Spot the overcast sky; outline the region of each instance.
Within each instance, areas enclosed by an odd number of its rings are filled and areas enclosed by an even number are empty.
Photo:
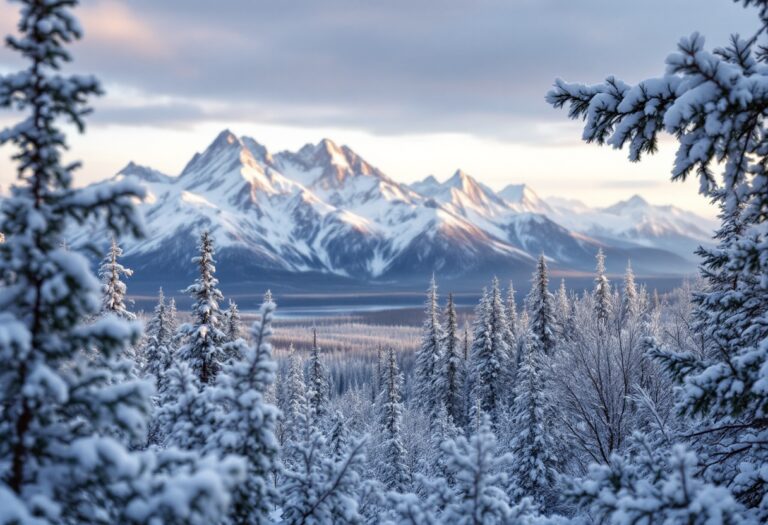
[[[408,182],[433,174],[442,179],[460,167],[494,188],[524,181],[542,195],[560,195],[602,206],[639,192],[655,204],[673,203],[711,215],[708,205],[696,195],[697,183],[673,184],[667,181],[675,145],[667,140],[658,156],[639,164],[629,164],[624,153],[579,143],[580,128],[543,101],[554,78],[595,83],[612,74],[631,82],[663,73],[665,60],[681,36],[700,30],[711,46],[723,45],[731,31],[749,35],[759,26],[753,12],[727,0],[427,0],[301,0],[279,1],[233,0],[84,0],[79,11],[86,38],[72,48],[76,59],[71,70],[95,73],[102,79],[108,94],[97,101],[87,136],[72,139],[73,154],[86,162],[77,182],[83,183],[112,175],[130,160],[176,175],[194,152],[203,149],[223,127],[253,137],[272,150],[293,149],[325,137],[346,144],[397,180]],[[1,0],[0,32],[13,31],[17,6]],[[0,185],[13,179],[7,147],[0,151]],[[0,73],[16,69],[20,63],[5,49],[0,52]],[[11,123],[12,114],[0,113],[0,124]]]

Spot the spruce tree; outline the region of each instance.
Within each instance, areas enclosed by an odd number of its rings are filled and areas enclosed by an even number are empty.
[[[429,445],[427,453],[424,458],[423,465],[421,471],[432,477],[441,477],[447,479],[451,485],[454,482],[453,475],[447,467],[445,454],[442,449],[444,443],[448,440],[455,440],[461,433],[460,428],[456,425],[454,420],[447,410],[445,406],[441,406],[437,416],[433,421],[430,428],[429,437]]]
[[[235,342],[237,339],[241,338],[241,320],[239,310],[237,304],[230,299],[228,308],[224,315],[223,330],[225,334],[225,341],[229,343]]]
[[[150,338],[155,338],[158,344],[163,345],[170,345],[173,339],[174,333],[174,327],[171,321],[171,313],[169,309],[169,305],[165,303],[165,298],[162,287],[159,290],[157,303],[154,309],[154,314],[147,324],[146,329],[146,336]]]
[[[143,190],[130,181],[108,182],[82,189],[73,186],[73,172],[80,164],[61,162],[67,139],[57,124],[62,118],[83,132],[88,98],[101,92],[97,79],[90,76],[65,76],[58,71],[71,58],[65,46],[81,37],[81,27],[71,12],[76,0],[21,0],[18,36],[7,37],[6,45],[30,64],[25,71],[0,76],[0,106],[29,113],[22,122],[0,132],[0,145],[15,144],[18,180],[2,203],[0,225],[5,240],[0,245],[0,363],[0,516],[2,523],[65,525],[107,523],[215,523],[223,518],[230,482],[239,480],[237,475],[190,457],[183,473],[176,468],[180,462],[161,453],[134,451],[128,447],[144,440],[152,386],[146,381],[127,379],[121,354],[141,336],[140,326],[112,313],[92,321],[100,312],[103,296],[99,280],[91,273],[89,261],[76,249],[64,247],[65,233],[85,224],[101,227],[105,218],[110,234],[141,234],[140,220],[132,201],[143,196]]]
[[[422,409],[430,420],[435,417],[439,409],[439,405],[443,400],[444,396],[442,392],[438,391],[438,380],[440,372],[440,366],[442,359],[442,350],[441,346],[444,336],[439,317],[437,285],[433,275],[428,291],[425,311],[426,317],[423,328],[421,346],[416,352],[415,385],[415,397],[416,405]]]
[[[607,465],[592,464],[589,474],[589,483],[573,480],[565,492],[566,499],[601,523],[683,523],[693,525],[707,525],[713,523],[728,525],[741,525],[760,522],[750,519],[746,511],[726,488],[702,481],[698,474],[699,462],[694,454],[681,445],[676,445],[672,448],[660,446],[639,434],[631,454],[627,457],[613,456],[611,463]]]
[[[523,337],[523,359],[518,372],[509,430],[511,434],[511,452],[515,460],[512,464],[511,473],[512,491],[515,498],[530,497],[543,508],[547,508],[557,501],[555,487],[557,458],[555,454],[556,446],[547,416],[551,409],[550,390],[547,385],[543,368],[543,349],[537,348],[538,340],[530,341],[528,337]]]
[[[313,328],[313,344],[308,366],[307,398],[310,409],[310,416],[312,424],[320,428],[324,426],[328,413],[329,398],[330,390],[327,370],[321,358],[316,329]]]
[[[171,340],[171,344],[175,349],[177,346],[176,342],[180,336],[179,331],[177,310],[176,305],[175,298],[172,297],[168,303],[166,315],[166,320],[167,330]]]
[[[292,344],[289,349],[288,366],[284,396],[284,404],[282,408],[282,421],[281,444],[285,445],[287,442],[295,440],[301,412],[307,406],[306,387],[302,362]]]
[[[98,460],[90,469],[79,464],[87,459],[76,455],[77,449],[89,444],[107,443],[106,430],[121,427],[133,435],[142,433],[136,425],[150,409],[147,389],[138,381],[122,384],[120,396],[110,382],[117,355],[140,337],[138,327],[110,316],[86,327],[85,319],[98,313],[102,290],[81,253],[61,247],[66,227],[91,217],[107,216],[114,233],[140,233],[140,223],[130,200],[144,193],[130,182],[102,186],[99,192],[72,188],[72,173],[80,164],[62,164],[61,154],[67,145],[56,120],[66,117],[82,132],[88,97],[102,92],[95,77],[61,76],[57,70],[71,58],[64,45],[81,37],[79,26],[69,10],[76,2],[23,1],[18,37],[8,37],[5,44],[29,62],[29,69],[0,77],[0,106],[30,113],[21,123],[0,132],[0,144],[15,144],[18,182],[3,201],[0,225],[5,240],[0,245],[0,277],[3,287],[0,350],[0,396],[4,403],[0,420],[0,459],[3,485],[28,513],[58,512],[61,520],[71,522],[80,509],[110,515],[103,502],[89,501],[82,489],[102,475],[107,484],[112,477],[108,465]],[[85,348],[96,348],[104,359],[89,361],[82,356]],[[131,425],[120,413],[133,415]],[[127,454],[119,444],[108,442]]]
[[[217,378],[215,398],[224,411],[218,418],[215,431],[206,448],[210,452],[227,455],[236,455],[245,459],[247,465],[245,482],[239,485],[232,494],[233,502],[230,512],[230,523],[248,525],[273,522],[268,514],[278,505],[277,494],[270,479],[277,467],[278,444],[275,435],[279,410],[264,399],[267,390],[274,381],[275,364],[272,360],[270,338],[272,334],[272,322],[276,306],[269,295],[260,308],[260,318],[252,327],[252,345],[246,345],[242,352],[242,358],[225,364]]]
[[[174,363],[166,372],[156,414],[158,441],[167,447],[175,447],[183,450],[202,451],[218,425],[220,416],[212,390],[201,390],[198,376],[184,360]]]
[[[469,361],[471,344],[470,343],[469,327],[467,322],[465,321],[463,332],[462,347],[462,352],[463,350],[462,356],[466,365]]]
[[[631,261],[628,260],[623,283],[622,306],[622,318],[627,318],[639,314],[639,294],[635,280],[634,273],[631,266]]]
[[[609,280],[606,275],[605,258],[602,248],[599,248],[596,258],[597,262],[596,267],[595,287],[593,293],[595,304],[595,315],[599,325],[604,327],[608,321],[611,311],[611,292]]]
[[[109,252],[103,260],[99,268],[98,274],[102,284],[102,312],[113,314],[128,320],[135,320],[135,315],[128,311],[125,300],[126,292],[126,285],[121,279],[122,276],[130,277],[134,272],[130,269],[125,267],[118,262],[118,258],[123,254],[122,250],[119,246],[114,236],[111,241]]]
[[[169,314],[162,288],[159,289],[158,302],[154,310],[154,315],[147,324],[146,341],[143,352],[145,360],[144,373],[154,379],[157,389],[160,389],[162,379],[165,373],[170,367],[172,363],[172,335],[169,325]]]
[[[568,317],[570,314],[571,307],[565,283],[565,279],[561,279],[560,285],[555,298],[555,309],[558,328],[558,333],[561,337],[565,337],[565,333]]]
[[[727,45],[710,51],[705,48],[705,40],[698,32],[681,40],[676,51],[667,58],[665,74],[632,86],[612,77],[600,84],[589,86],[558,81],[546,99],[557,108],[568,105],[570,118],[585,118],[583,139],[620,148],[628,146],[630,159],[636,161],[656,151],[660,133],[667,132],[679,142],[671,179],[685,181],[690,175],[699,179],[699,190],[721,208],[721,231],[717,248],[701,254],[708,288],[696,297],[698,335],[712,345],[713,354],[701,357],[691,352],[676,352],[658,347],[653,351],[680,383],[680,407],[702,424],[695,441],[709,458],[703,475],[730,488],[760,523],[768,520],[768,481],[759,472],[768,460],[768,427],[764,421],[768,405],[765,382],[768,359],[768,278],[768,245],[765,241],[768,173],[766,166],[768,139],[765,130],[764,109],[768,95],[762,87],[766,76],[765,29],[768,24],[768,3],[764,0],[745,0],[743,6],[757,8],[761,28],[749,39],[734,34]],[[659,513],[659,520],[672,521],[675,514]],[[686,500],[678,503],[691,511],[696,503]]]
[[[340,411],[336,409],[330,417],[328,437],[328,444],[330,453],[335,460],[339,460],[343,457],[352,441],[352,439],[346,419]]]
[[[462,436],[444,443],[446,469],[451,473],[455,483],[452,496],[441,516],[442,523],[462,523],[503,524],[512,522],[513,511],[509,504],[509,500],[504,491],[506,477],[499,468],[509,461],[508,457],[496,455],[496,439],[489,420],[485,417],[481,422],[478,431],[468,440]]]
[[[215,277],[215,266],[213,241],[208,231],[204,231],[201,235],[199,247],[200,254],[192,259],[199,267],[199,276],[194,284],[190,285],[184,292],[190,294],[194,301],[192,307],[192,323],[182,328],[187,340],[186,344],[179,349],[180,358],[185,359],[197,375],[202,387],[213,382],[224,359],[223,345],[225,336],[221,329],[221,313],[218,305],[224,297],[217,287],[218,281]]]
[[[312,425],[308,417],[309,407],[301,412],[298,431],[299,439],[289,447],[288,453],[296,459],[290,468],[285,470],[279,492],[281,496],[282,523],[293,525],[336,523],[345,525],[362,523],[363,519],[360,513],[359,496],[362,488],[361,475],[365,461],[365,440],[355,440],[343,450],[339,457],[332,453],[332,449],[320,431]]]
[[[494,278],[491,289],[481,301],[476,312],[475,326],[470,367],[472,398],[477,406],[490,417],[491,422],[494,426],[498,423],[508,391],[510,372],[507,317],[501,297],[498,280]]]
[[[440,461],[446,472],[445,476],[439,475],[433,478],[420,478],[424,496],[420,498],[414,494],[388,494],[395,523],[422,524],[498,525],[515,524],[555,525],[567,523],[566,519],[555,516],[548,518],[541,516],[528,498],[513,505],[506,491],[507,478],[503,470],[514,460],[510,455],[497,455],[496,437],[486,416],[480,417],[476,426],[477,430],[469,439],[459,436],[443,442]]]
[[[513,339],[517,338],[518,323],[518,319],[516,299],[516,293],[512,281],[510,281],[507,291],[506,307],[509,327]]]
[[[557,322],[555,311],[554,298],[548,289],[548,270],[544,256],[542,254],[538,260],[537,267],[532,279],[532,288],[527,298],[527,302],[530,320],[529,325],[530,330],[537,339],[539,346],[546,355],[552,355],[556,344]]]
[[[406,452],[402,439],[402,422],[403,408],[400,395],[402,377],[399,371],[394,351],[390,348],[387,355],[387,364],[384,387],[381,393],[377,408],[379,413],[379,451],[378,460],[379,479],[388,489],[401,492],[405,490],[410,484],[410,476],[406,462]]]
[[[465,362],[462,356],[463,351],[458,334],[457,315],[452,294],[449,294],[444,316],[445,322],[445,328],[441,345],[442,349],[441,362],[438,370],[439,374],[436,385],[437,389],[443,396],[442,403],[447,411],[448,416],[460,426],[463,422],[465,411]],[[442,410],[442,406],[438,411]]]

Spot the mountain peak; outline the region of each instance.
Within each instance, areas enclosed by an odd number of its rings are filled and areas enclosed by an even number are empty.
[[[646,206],[649,204],[643,197],[638,194],[635,194],[629,198],[626,202],[631,205],[636,206]]]
[[[332,140],[328,138],[322,138],[317,145],[317,148],[329,152],[337,152],[342,149]]]
[[[528,185],[523,183],[524,184],[510,184],[503,188],[499,193],[504,199],[516,203],[520,203],[530,197],[536,195]]]
[[[117,173],[117,177],[126,177],[124,176],[133,177],[148,182],[169,182],[173,178],[149,167],[140,165],[131,160],[126,166]]]
[[[240,142],[239,138],[233,133],[228,129],[223,129],[217,136],[209,147],[208,149],[224,146],[235,144]]]
[[[633,194],[629,199],[618,202],[604,209],[604,211],[611,213],[620,213],[625,210],[632,209],[638,210],[652,206],[644,198],[637,194]]]
[[[446,186],[449,187],[457,188],[466,190],[480,184],[474,178],[462,169],[457,169],[454,173],[445,183]]]

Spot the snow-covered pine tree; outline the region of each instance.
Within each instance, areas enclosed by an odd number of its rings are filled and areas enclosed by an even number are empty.
[[[304,379],[304,373],[302,361],[292,345],[289,350],[287,375],[284,392],[281,423],[282,430],[279,434],[281,439],[281,445],[285,446],[288,442],[296,440],[296,433],[299,426],[299,417],[302,410],[307,406],[306,391],[306,385]]]
[[[154,379],[157,390],[160,390],[161,382],[165,372],[171,367],[173,350],[171,346],[173,334],[170,330],[168,308],[166,304],[162,288],[159,289],[158,300],[153,316],[147,324],[146,341],[143,353],[145,364],[143,372]]]
[[[179,333],[178,318],[175,298],[172,297],[168,303],[166,311],[166,321],[167,329],[171,339],[169,344],[175,348],[180,334]]]
[[[458,324],[456,310],[452,294],[449,294],[444,314],[445,328],[441,345],[442,349],[441,360],[438,370],[438,375],[436,388],[443,396],[443,404],[453,422],[459,425],[463,425],[465,410],[465,379],[466,373],[461,344],[458,334]],[[438,408],[439,413],[443,408]]]
[[[611,311],[611,292],[609,280],[606,275],[605,257],[601,247],[596,256],[596,269],[595,286],[593,292],[595,300],[595,316],[599,323],[603,326],[608,322]]]
[[[561,337],[565,337],[565,333],[568,322],[568,316],[570,315],[571,307],[564,277],[561,281],[555,297],[555,309],[558,328],[558,334]]]
[[[307,399],[310,408],[310,412],[309,416],[312,424],[318,428],[322,428],[325,424],[328,413],[329,397],[330,393],[328,373],[324,364],[321,358],[321,351],[317,341],[317,333],[315,328],[313,328],[313,343],[308,365],[307,384]]]
[[[671,448],[660,446],[641,435],[636,435],[632,454],[627,457],[614,455],[608,465],[594,464],[590,468],[588,484],[577,480],[572,481],[565,492],[566,499],[576,505],[599,523],[615,524],[634,523],[683,523],[693,525],[707,525],[711,523],[730,525],[759,523],[749,519],[744,509],[727,489],[703,481],[698,474],[699,462],[694,454],[681,445],[676,445]]]
[[[494,278],[490,290],[481,301],[476,312],[475,327],[470,368],[472,395],[475,405],[490,417],[491,422],[494,426],[498,423],[509,388],[509,377],[513,374],[509,360],[510,351],[507,344],[509,338],[506,313],[501,296],[498,279]]]
[[[462,345],[462,356],[464,360],[465,364],[465,369],[469,359],[470,355],[470,351],[471,343],[470,345],[469,324],[465,321],[463,332]]]
[[[444,398],[444,394],[438,390],[438,380],[440,372],[440,366],[442,359],[442,349],[441,345],[444,337],[443,330],[440,322],[436,281],[433,274],[428,291],[425,312],[426,318],[423,327],[421,345],[415,356],[416,361],[414,375],[414,390],[416,406],[420,407],[430,420],[436,417],[440,404]]]
[[[768,359],[768,278],[766,231],[768,135],[765,131],[764,108],[768,102],[768,93],[762,87],[766,78],[765,28],[768,24],[768,1],[746,0],[741,4],[757,8],[761,27],[753,37],[745,39],[733,34],[728,45],[711,52],[705,49],[704,37],[696,33],[680,41],[677,52],[669,55],[665,74],[630,86],[612,77],[602,84],[587,86],[558,81],[546,99],[556,107],[570,106],[569,117],[586,119],[584,139],[621,148],[628,144],[630,160],[637,161],[645,154],[655,152],[660,133],[665,131],[676,138],[679,144],[671,179],[684,180],[693,173],[699,180],[699,190],[722,208],[721,222],[734,213],[743,226],[723,235],[712,259],[704,258],[705,269],[719,274],[724,271],[732,280],[726,290],[719,286],[698,296],[704,336],[716,344],[716,355],[704,357],[656,351],[681,383],[682,406],[706,424],[698,438],[708,435],[713,462],[703,473],[726,484],[760,521],[768,521],[768,481],[758,473],[768,460],[768,426],[765,418],[768,402],[765,385]],[[715,169],[722,169],[719,181]]]
[[[387,354],[387,367],[385,373],[385,380],[378,404],[379,420],[379,448],[377,469],[379,473],[379,479],[388,489],[400,492],[405,491],[410,484],[410,475],[406,461],[406,452],[402,439],[402,422],[403,408],[400,395],[402,377],[399,371],[394,350],[390,347]]]
[[[218,425],[219,412],[211,389],[202,390],[198,377],[186,361],[176,361],[166,372],[155,417],[157,424],[157,441],[167,447],[175,447],[183,450],[202,451]]]
[[[98,274],[102,284],[102,312],[113,314],[124,319],[131,320],[135,320],[135,315],[127,309],[125,295],[126,297],[126,286],[121,277],[130,277],[134,272],[130,269],[125,267],[118,262],[118,258],[122,256],[122,250],[119,246],[117,240],[113,237],[110,244],[110,248],[99,268]]]
[[[284,480],[280,486],[282,522],[289,525],[332,524],[359,524],[363,522],[359,506],[360,493],[362,489],[361,476],[365,461],[365,439],[355,440],[343,450],[340,458],[331,452],[327,442],[320,431],[312,425],[307,415],[309,406],[300,412],[299,440],[291,445],[288,454],[296,458],[293,467],[284,470]]]
[[[432,422],[429,434],[429,446],[420,470],[424,473],[431,477],[441,477],[447,480],[452,485],[454,480],[452,474],[448,469],[445,461],[446,457],[442,449],[443,443],[448,440],[453,440],[463,433],[455,423],[445,406],[441,406],[437,416]]]
[[[199,266],[199,278],[185,290],[194,300],[192,307],[192,323],[185,325],[182,329],[188,341],[179,350],[179,357],[187,361],[197,375],[202,387],[213,382],[224,359],[223,345],[225,336],[221,329],[221,313],[218,305],[224,297],[217,287],[218,281],[215,277],[215,266],[213,241],[208,231],[204,231],[201,235],[198,255],[191,260]]]
[[[512,281],[510,281],[507,291],[506,308],[509,328],[512,335],[513,341],[518,336],[518,319],[516,299],[516,293]],[[513,345],[513,342],[509,343]]]
[[[507,456],[496,456],[496,438],[493,432],[488,418],[483,418],[477,433],[471,436],[469,440],[461,436],[456,439],[445,442],[443,446],[446,466],[454,481],[453,495],[440,516],[443,523],[468,524],[472,523],[493,524],[509,523],[513,513],[504,490],[507,478],[500,469],[511,459]]]
[[[328,437],[328,444],[330,452],[337,461],[342,458],[351,442],[352,438],[346,419],[340,410],[335,410],[330,418]]]
[[[223,314],[224,320],[223,325],[223,329],[225,336],[225,342],[231,343],[242,337],[241,336],[241,319],[238,307],[236,303],[230,299],[227,311]]]
[[[551,390],[546,383],[543,367],[543,349],[535,347],[538,343],[534,337],[522,337],[523,355],[521,366],[518,371],[509,429],[510,449],[514,459],[511,465],[512,492],[515,498],[531,497],[539,506],[545,509],[550,508],[556,501],[557,458],[555,453],[556,447],[548,418],[552,410],[550,396]]]
[[[538,341],[539,348],[543,350],[546,355],[552,355],[556,344],[557,322],[554,296],[548,291],[548,270],[544,255],[541,255],[538,260],[537,267],[532,279],[532,286],[527,299],[527,305],[529,313],[529,328]]]
[[[5,239],[0,245],[0,363],[0,413],[0,520],[4,523],[66,525],[93,523],[182,523],[199,524],[219,522],[226,507],[228,482],[239,477],[224,473],[222,462],[208,468],[193,460],[179,477],[171,459],[160,453],[131,451],[121,438],[144,439],[152,389],[150,382],[125,378],[121,353],[140,338],[140,327],[112,313],[90,322],[100,312],[102,290],[85,257],[75,249],[64,247],[65,232],[84,221],[99,227],[104,219],[112,234],[141,234],[140,221],[132,201],[143,196],[143,189],[129,181],[109,182],[82,189],[73,187],[72,174],[79,164],[63,164],[61,155],[66,146],[65,135],[56,123],[62,117],[82,132],[89,96],[101,93],[98,81],[90,76],[63,76],[58,70],[72,58],[64,46],[81,37],[80,25],[71,13],[75,0],[21,0],[18,36],[7,37],[6,44],[30,64],[25,71],[0,76],[0,106],[29,113],[23,121],[0,132],[0,145],[11,143],[17,147],[18,181],[1,204],[0,227]]]
[[[390,493],[388,497],[392,508],[391,515],[393,523],[408,524],[510,525],[514,524],[537,525],[564,525],[569,521],[559,516],[545,517],[540,515],[530,499],[525,499],[514,505],[505,490],[507,478],[503,471],[513,459],[509,454],[497,455],[496,437],[487,418],[481,416],[477,425],[477,431],[468,439],[462,436],[446,440],[442,446],[442,462],[448,475],[431,478],[420,477],[424,498],[411,493],[404,494]]]
[[[146,326],[146,337],[155,338],[160,345],[169,345],[172,341],[174,335],[173,331],[175,327],[171,325],[170,319],[171,315],[169,310],[169,306],[166,302],[162,286],[159,290],[157,303],[154,309],[154,315],[149,321]]]
[[[622,305],[622,320],[639,314],[640,301],[639,294],[635,280],[634,273],[631,266],[631,261],[628,260],[623,282]]]
[[[279,411],[264,400],[265,393],[274,380],[275,365],[271,356],[272,349],[269,340],[272,334],[272,322],[276,305],[268,295],[260,308],[260,319],[254,323],[251,332],[253,344],[245,346],[242,358],[226,363],[216,380],[215,399],[224,410],[218,419],[214,434],[205,449],[212,453],[244,457],[247,465],[245,482],[237,486],[232,495],[233,501],[229,517],[232,524],[252,525],[272,522],[269,515],[279,503],[275,489],[270,478],[278,467],[278,444],[275,435]]]

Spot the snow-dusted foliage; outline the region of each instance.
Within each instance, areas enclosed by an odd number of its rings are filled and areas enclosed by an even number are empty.
[[[548,355],[552,354],[556,345],[557,323],[554,298],[548,288],[549,281],[547,263],[542,254],[538,259],[537,268],[533,275],[531,290],[526,300],[529,312],[529,329],[537,339],[539,347]]]
[[[129,320],[135,319],[135,315],[129,311],[125,303],[126,289],[126,284],[120,279],[124,276],[129,278],[134,272],[130,269],[125,267],[117,261],[122,254],[122,250],[119,246],[117,240],[113,237],[111,242],[109,251],[103,260],[99,268],[98,275],[102,284],[102,313],[110,313],[122,318]]]
[[[0,485],[0,522],[17,524],[154,523],[212,523],[220,520],[229,502],[228,489],[242,477],[237,462],[202,460],[196,455],[183,461],[161,453],[131,451],[128,446],[144,441],[152,384],[130,378],[121,353],[140,338],[140,326],[121,317],[123,287],[117,286],[111,291],[110,313],[93,320],[102,308],[102,289],[83,254],[64,247],[64,230],[85,221],[104,221],[114,235],[141,233],[141,222],[131,202],[144,193],[131,182],[104,183],[83,190],[72,187],[72,174],[79,164],[62,164],[65,136],[56,123],[62,118],[82,132],[89,96],[101,93],[97,80],[89,76],[63,76],[58,69],[71,58],[64,46],[81,37],[81,28],[71,12],[76,0],[21,0],[18,34],[7,38],[6,44],[30,65],[25,71],[0,76],[0,107],[22,111],[27,115],[22,122],[0,131],[0,144],[15,144],[18,181],[3,200],[0,221],[4,242],[0,243]]]
[[[250,525],[270,522],[269,516],[279,502],[271,478],[277,467],[278,445],[275,433],[279,410],[264,401],[265,393],[274,380],[275,366],[271,356],[272,349],[269,340],[272,333],[272,320],[276,306],[269,293],[260,309],[260,318],[252,327],[252,344],[245,347],[242,359],[232,361],[225,365],[217,378],[214,396],[223,413],[219,416],[205,449],[213,453],[239,456],[246,461],[246,476],[244,482],[238,485],[232,494],[233,503],[229,515],[229,521],[234,524]]]
[[[381,482],[389,489],[400,491],[407,489],[410,484],[411,474],[406,463],[406,452],[402,439],[402,425],[403,407],[400,394],[402,379],[394,352],[390,349],[387,356],[383,387],[377,405],[377,409],[379,416],[378,435],[378,463],[377,468]]]
[[[516,298],[516,294],[513,283],[510,281],[507,291],[506,305],[509,328],[513,339],[510,343],[512,343],[518,334],[518,322],[519,324],[517,309]]]
[[[494,278],[490,291],[485,294],[477,307],[474,328],[474,335],[469,367],[473,410],[479,409],[490,418],[493,425],[497,424],[501,417],[509,387],[509,378],[511,373],[509,359],[510,353],[508,342],[510,338],[506,312],[501,296],[498,280]]]
[[[436,417],[440,404],[443,400],[443,393],[439,389],[442,357],[442,346],[444,335],[440,319],[436,281],[433,275],[427,294],[426,309],[426,318],[424,323],[421,347],[416,354],[415,389],[415,396],[418,405],[430,419]]]
[[[279,425],[278,435],[282,445],[297,438],[299,426],[299,418],[307,406],[306,389],[304,378],[303,364],[298,354],[291,345],[289,352],[287,374],[285,381],[281,405],[282,415]]]
[[[423,498],[411,493],[390,493],[391,509],[387,523],[408,524],[449,524],[471,525],[553,524],[566,522],[557,518],[548,519],[540,516],[529,500],[525,499],[516,504],[511,501],[506,491],[507,478],[503,471],[513,459],[510,455],[497,455],[496,438],[491,428],[489,420],[481,417],[477,432],[468,439],[461,437],[444,441],[442,445],[442,462],[445,466],[447,477],[421,478],[424,494]]]
[[[462,425],[464,421],[466,412],[465,402],[466,392],[465,377],[466,379],[465,361],[462,347],[458,332],[457,314],[452,294],[449,294],[444,314],[445,327],[441,344],[441,360],[437,372],[436,390],[442,397],[442,406],[438,407],[438,413],[445,409],[449,418],[457,424]]]
[[[661,446],[638,434],[632,453],[625,457],[612,456],[608,465],[593,465],[590,469],[588,481],[574,483],[566,491],[567,498],[578,505],[600,523],[615,525],[626,525],[638,523],[682,523],[694,525],[708,525],[714,523],[725,525],[732,525],[749,523],[743,508],[727,489],[702,481],[698,475],[699,465],[696,456],[681,445],[676,445],[671,448]]]
[[[596,314],[597,297],[593,294],[585,294],[582,298],[573,298],[570,315],[573,319],[567,334],[559,344],[561,349],[555,357],[552,378],[552,387],[558,402],[565,441],[571,444],[560,455],[570,455],[572,469],[576,472],[584,472],[589,462],[608,463],[612,454],[625,450],[632,432],[641,428],[642,410],[636,398],[640,395],[647,395],[658,402],[668,393],[671,387],[658,370],[644,355],[644,340],[654,333],[653,326],[646,321],[647,301],[642,293],[632,299],[612,294],[608,299],[608,318],[602,321]],[[620,306],[624,303],[633,303],[633,307],[624,315]]]
[[[294,525],[312,524],[319,525],[330,523],[353,524],[363,523],[363,517],[360,512],[361,473],[365,464],[364,440],[355,440],[341,450],[340,454],[332,453],[333,449],[319,431],[304,414],[300,417],[299,439],[290,446],[290,453],[296,459],[293,466],[285,471],[284,480],[280,487],[282,518],[283,523]]]
[[[234,342],[241,337],[241,319],[238,306],[235,302],[230,299],[228,309],[223,315],[223,330],[225,334],[225,341],[229,343]]]
[[[166,372],[172,364],[172,355],[174,350],[172,345],[174,334],[171,330],[174,323],[171,319],[171,313],[165,299],[162,288],[159,289],[158,302],[155,307],[153,316],[147,324],[146,329],[146,342],[142,353],[145,360],[144,373],[154,379],[157,390],[160,390],[161,382]]]
[[[555,296],[555,312],[558,330],[558,335],[561,339],[567,337],[568,319],[571,312],[571,302],[568,295],[565,279],[563,278]]]
[[[198,376],[200,383],[204,386],[213,382],[225,358],[223,347],[225,336],[221,329],[222,319],[219,303],[223,300],[223,296],[217,287],[219,281],[215,277],[215,266],[213,241],[208,231],[204,231],[201,235],[199,247],[199,255],[192,259],[199,266],[199,278],[185,290],[194,300],[192,310],[193,322],[181,328],[188,341],[179,350],[179,356],[187,361]]]
[[[599,249],[596,258],[596,271],[595,284],[593,292],[594,298],[595,317],[601,325],[607,323],[610,315],[611,301],[611,290],[609,281],[606,275],[605,256],[601,248]]]
[[[699,191],[722,208],[718,247],[701,251],[706,288],[696,296],[695,333],[703,342],[702,352],[680,350],[680,344],[673,341],[663,347],[650,342],[654,354],[679,383],[680,408],[691,416],[696,428],[687,434],[689,443],[700,455],[701,466],[693,469],[691,456],[677,454],[676,466],[663,471],[664,476],[680,475],[679,491],[672,486],[662,495],[676,497],[683,517],[708,503],[690,499],[696,494],[682,488],[700,486],[704,492],[720,491],[720,499],[726,502],[729,489],[758,523],[768,520],[768,427],[765,422],[768,405],[768,252],[766,233],[768,135],[765,129],[765,107],[768,102],[765,33],[768,22],[768,3],[764,0],[746,0],[741,4],[758,9],[760,28],[750,39],[734,35],[726,46],[709,51],[698,32],[680,41],[677,51],[667,58],[666,73],[632,86],[611,77],[601,84],[588,86],[557,81],[547,100],[556,107],[570,106],[569,117],[585,119],[583,139],[620,148],[628,146],[631,161],[655,151],[661,132],[673,135],[679,144],[672,172],[672,180],[683,180],[694,174],[699,180]]]
[[[633,270],[632,269],[630,260],[628,261],[624,277],[621,308],[621,318],[623,319],[641,314],[641,301],[640,292],[637,287]]]
[[[205,446],[217,425],[218,413],[212,394],[212,390],[207,389],[202,391],[197,375],[185,361],[178,361],[166,372],[156,417],[159,428],[160,440],[163,444],[186,450],[200,450]]]
[[[328,408],[330,389],[328,379],[328,373],[320,355],[321,351],[317,341],[316,329],[313,333],[313,344],[308,365],[307,390],[306,396],[310,409],[309,417],[311,418],[312,424],[319,428],[323,426],[328,414]]]
[[[507,430],[509,434],[506,438],[510,440],[510,449],[514,460],[511,464],[510,470],[513,495],[517,498],[529,497],[543,508],[547,509],[557,502],[557,488],[556,484],[558,459],[556,455],[555,433],[552,427],[552,389],[548,387],[544,367],[545,356],[535,337],[523,337],[523,357],[517,376],[514,392],[514,398]]]

